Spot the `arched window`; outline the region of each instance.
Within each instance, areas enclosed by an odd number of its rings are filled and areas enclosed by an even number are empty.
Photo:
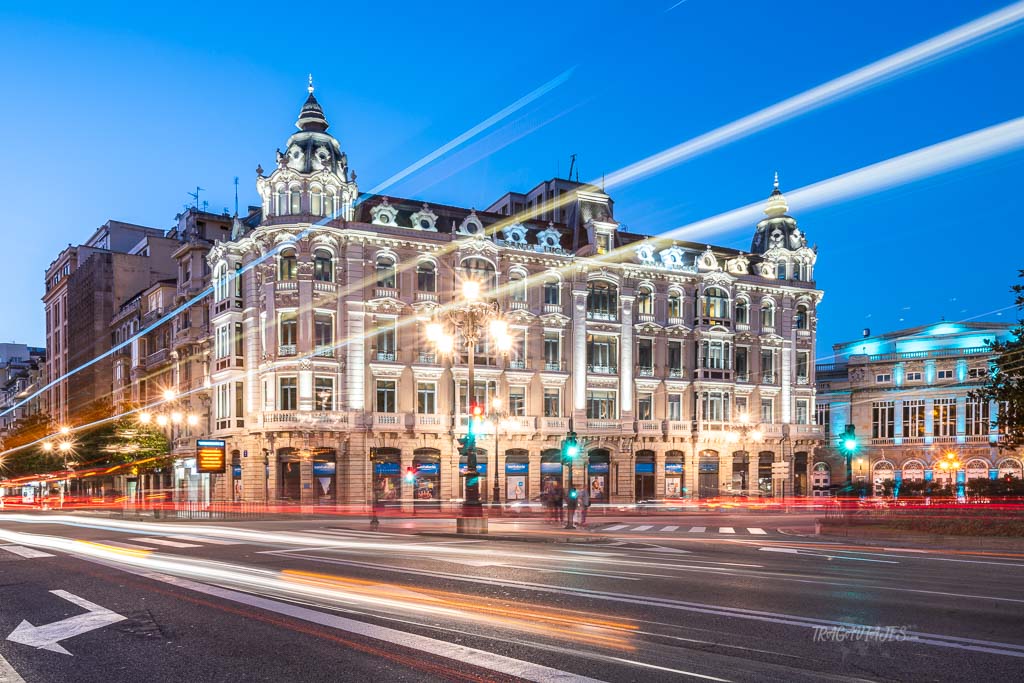
[[[763,328],[775,328],[775,308],[773,302],[769,301],[764,301],[761,305],[761,324]]]
[[[228,281],[228,270],[226,264],[220,262],[215,269],[213,274],[214,284],[214,300],[218,302],[222,301],[228,297],[229,286]]]
[[[276,201],[275,214],[279,216],[288,214],[287,213],[288,200],[286,187],[280,184],[277,189],[277,197]]]
[[[788,275],[787,270],[788,266],[788,262],[780,260],[776,262],[777,277],[780,280],[786,280]]]
[[[797,330],[804,330],[808,329],[808,309],[806,305],[801,304],[797,306],[794,316],[794,323]]]
[[[653,310],[654,306],[653,301],[653,291],[648,287],[645,286],[638,289],[636,302],[637,306],[637,313],[643,315],[653,315]]]
[[[593,281],[588,284],[587,293],[587,317],[591,319],[604,320],[616,320],[618,311],[617,300],[617,286],[605,281]]]
[[[461,265],[464,279],[470,280],[474,280],[480,283],[482,290],[486,291],[494,287],[496,275],[494,267],[489,261],[479,258],[468,258],[463,261]]]
[[[739,324],[749,324],[749,302],[745,299],[738,299],[736,303],[735,312],[735,321]]]
[[[678,292],[670,292],[668,298],[668,318],[682,318],[682,298]]]
[[[301,191],[300,187],[296,185],[291,187],[290,192],[290,213],[294,215],[301,213]]]
[[[323,215],[334,218],[338,210],[337,199],[334,188],[328,187],[326,190],[324,197],[324,204]]]
[[[397,284],[397,277],[395,265],[395,259],[389,255],[382,255],[377,257],[375,266],[377,281],[377,286],[383,288],[396,288]]]
[[[297,277],[297,261],[295,249],[288,249],[281,252],[279,267],[279,271],[278,280],[295,280]]]
[[[716,287],[713,287],[706,290],[702,302],[702,317],[713,319],[724,319],[728,317],[728,296],[724,290]]]
[[[527,302],[527,288],[524,274],[520,272],[512,272],[510,276],[511,300],[518,302]]]
[[[324,216],[324,208],[323,193],[321,188],[313,186],[310,191],[310,198],[311,214],[315,216]]]
[[[417,290],[425,292],[436,292],[436,267],[431,261],[422,261],[417,266],[416,272],[417,280]]]
[[[317,249],[314,253],[314,280],[328,282],[333,281],[333,262],[331,253],[323,249]]]

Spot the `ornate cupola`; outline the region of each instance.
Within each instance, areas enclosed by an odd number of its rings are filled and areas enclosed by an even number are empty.
[[[347,158],[336,138],[326,132],[330,126],[315,95],[311,74],[309,76],[308,94],[295,124],[298,131],[288,138],[283,152],[278,148],[276,169],[265,177],[261,168],[257,169],[257,188],[263,200],[263,218],[280,224],[280,217],[296,216],[296,222],[318,222],[334,220],[351,220],[354,203],[358,196],[355,173],[349,170]]]
[[[795,219],[788,215],[789,208],[784,196],[779,188],[778,174],[776,171],[774,179],[773,189],[769,197],[764,212],[767,216],[759,222],[752,241],[751,252],[755,254],[763,254],[774,249],[782,249],[793,251],[807,247],[806,237],[802,234]]]

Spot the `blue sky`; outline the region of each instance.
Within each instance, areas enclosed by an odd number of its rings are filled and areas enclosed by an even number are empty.
[[[1002,7],[1006,2],[823,2],[688,0],[673,9],[668,1],[636,3],[327,3],[322,12],[298,12],[299,6],[211,3],[202,6],[84,5],[57,2],[0,9],[1,127],[5,160],[0,175],[7,199],[0,231],[8,250],[0,308],[0,338],[43,344],[43,271],[65,244],[80,242],[108,218],[167,228],[198,184],[213,211],[233,205],[233,176],[240,176],[240,204],[256,203],[254,167],[272,165],[304,98],[306,73],[313,71],[319,99],[366,190],[560,73],[575,68],[564,84],[459,150],[387,191],[434,201],[482,208],[509,189],[523,190],[566,169],[570,153],[577,153],[582,177],[592,179]],[[826,356],[832,343],[856,338],[866,325],[879,332],[945,319],[1013,319],[1009,287],[1024,264],[1020,222],[1024,153],[1018,152],[869,197],[807,212],[792,204],[791,212],[820,250],[816,276],[826,296],[819,310],[819,355]],[[654,234],[765,198],[777,169],[785,191],[1023,115],[1019,67],[1024,61],[1024,29],[1017,29],[869,90],[614,190],[617,218],[635,232]],[[748,248],[752,226],[710,240],[728,246]]]

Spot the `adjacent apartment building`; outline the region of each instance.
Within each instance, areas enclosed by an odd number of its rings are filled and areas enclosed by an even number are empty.
[[[861,339],[834,345],[834,362],[817,365],[817,422],[826,428],[829,446],[812,468],[812,489],[822,494],[846,482],[848,463],[837,451],[837,440],[848,424],[854,425],[860,446],[849,465],[854,483],[862,482],[880,496],[885,480],[894,482],[935,480],[944,483],[1010,475],[1019,478],[1023,475],[1021,454],[1000,449],[1001,436],[992,424],[1000,407],[994,402],[972,400],[968,394],[986,381],[992,356],[988,342],[1010,340],[1014,325],[1007,322],[941,322],[872,336],[867,329]],[[943,458],[962,465],[956,469],[938,466]]]

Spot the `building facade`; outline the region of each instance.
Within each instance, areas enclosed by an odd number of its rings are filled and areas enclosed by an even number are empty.
[[[0,447],[4,444],[5,440],[12,431],[16,430],[22,421],[43,412],[41,396],[31,397],[38,392],[43,383],[45,368],[45,349],[17,343],[0,343]]]
[[[822,433],[814,423],[816,307],[823,293],[814,284],[815,253],[792,217],[776,182],[748,252],[699,244],[656,240],[625,232],[614,218],[612,199],[599,188],[562,179],[543,182],[526,194],[509,193],[483,211],[377,195],[361,202],[354,174],[311,89],[292,134],[270,173],[256,169],[261,211],[208,250],[214,296],[209,300],[209,361],[210,435],[226,441],[232,467],[209,483],[212,496],[252,500],[285,499],[311,503],[363,503],[376,499],[404,499],[435,506],[464,496],[456,439],[465,433],[468,395],[490,409],[480,447],[483,496],[490,497],[496,473],[502,498],[535,498],[546,485],[567,475],[559,461],[560,441],[573,428],[585,446],[574,473],[577,484],[585,482],[597,502],[737,494],[784,495],[807,492],[811,455]],[[456,343],[454,355],[440,355],[427,338],[425,327],[458,303],[462,281],[480,281],[485,297],[496,302],[514,340],[507,354],[484,341],[472,350],[476,367],[474,387],[468,387],[467,349]]]
[[[821,494],[847,481],[847,468],[855,486],[862,483],[878,496],[885,491],[885,482],[932,481],[943,484],[1010,475],[1019,478],[1023,475],[1021,454],[1000,449],[1001,436],[992,424],[999,412],[994,402],[972,400],[968,394],[985,383],[993,357],[987,342],[1011,339],[1013,324],[973,322],[965,323],[941,322],[874,336],[866,330],[863,339],[834,345],[835,362],[817,365],[817,422],[826,427],[829,446],[812,468],[812,487]],[[854,426],[860,447],[849,463],[837,451],[837,439],[849,423]],[[944,458],[963,465],[954,470],[939,467]]]

